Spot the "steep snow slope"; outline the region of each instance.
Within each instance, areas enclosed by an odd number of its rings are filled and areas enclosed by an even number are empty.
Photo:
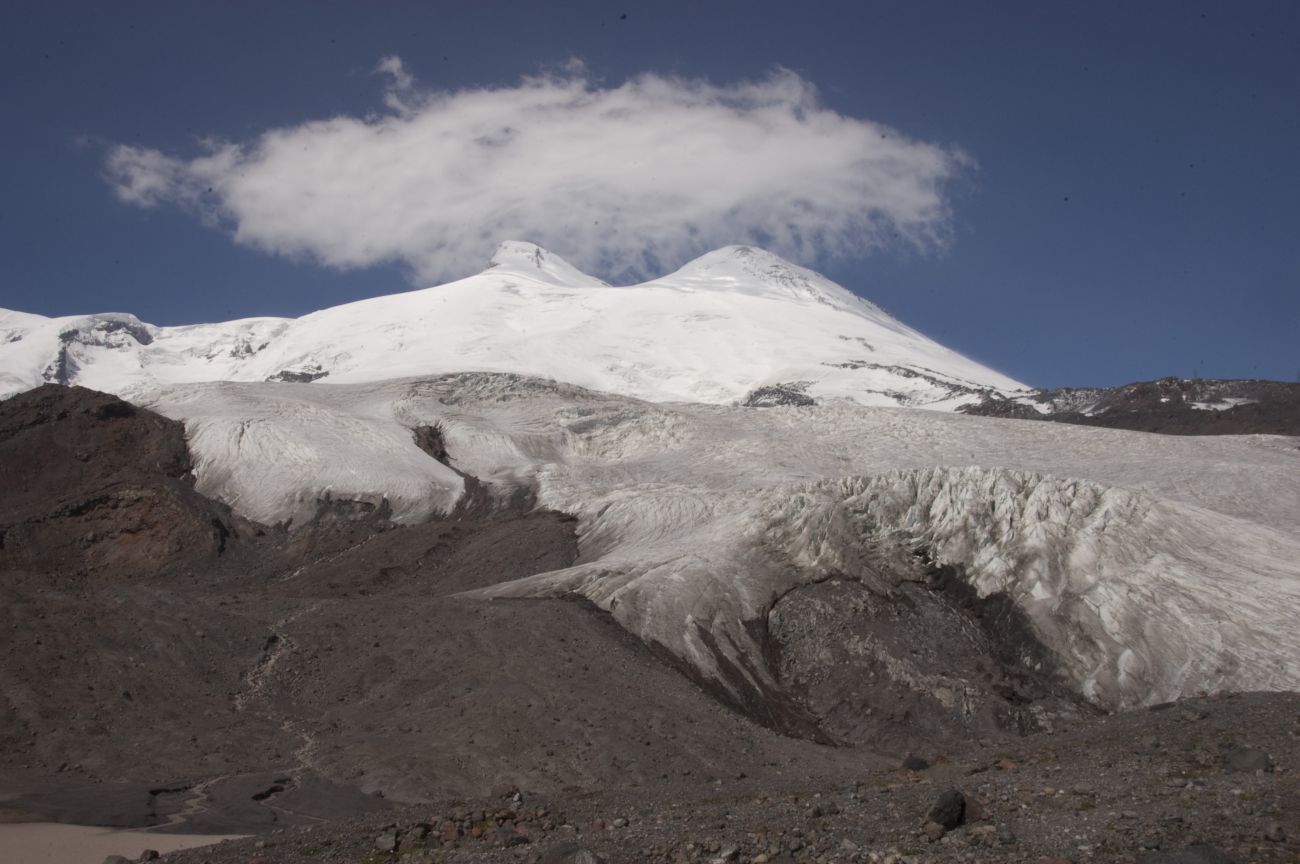
[[[154,327],[122,313],[51,319],[0,310],[0,397],[50,381],[78,384],[127,396],[159,385],[208,381],[313,381],[350,383],[471,370],[531,374],[655,401],[735,402],[762,386],[787,385],[777,398],[846,397],[870,405],[916,405],[946,409],[976,401],[982,392],[1010,393],[1023,386],[937,344],[825,278],[752,247],[728,247],[709,254],[658,280],[625,287],[610,287],[530,243],[503,243],[487,271],[447,285],[343,305],[294,319],[261,318],[183,327]]]
[[[888,594],[918,547],[964,568],[981,595],[1004,591],[1021,608],[1077,688],[1107,708],[1154,703],[1202,689],[1300,689],[1300,634],[1292,624],[1300,599],[1300,455],[1293,440],[1265,437],[1176,439],[1118,431],[857,406],[847,402],[793,409],[654,404],[512,375],[463,374],[362,386],[255,384],[190,385],[166,388],[148,400],[151,407],[184,421],[198,459],[200,488],[268,519],[290,518],[319,497],[387,497],[397,518],[411,520],[454,499],[456,484],[412,484],[410,463],[394,459],[374,441],[399,441],[415,426],[442,423],[455,467],[502,486],[531,483],[544,504],[579,516],[582,554],[578,566],[489,590],[496,596],[583,593],[644,640],[660,644],[739,697],[772,685],[757,636],[775,599],[796,586],[831,577],[855,579]],[[317,473],[330,460],[350,467],[347,483]],[[373,430],[365,438],[339,432],[356,426]]]

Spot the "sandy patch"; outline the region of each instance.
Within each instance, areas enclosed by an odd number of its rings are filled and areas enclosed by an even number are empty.
[[[163,834],[98,827],[52,823],[22,823],[18,824],[0,824],[0,864],[101,864],[107,856],[116,854],[135,860],[145,848],[164,852],[212,844],[241,835],[201,835]]]

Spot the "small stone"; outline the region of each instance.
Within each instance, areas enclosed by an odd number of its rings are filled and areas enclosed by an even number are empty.
[[[994,763],[996,768],[999,770],[1006,771],[1013,770],[1018,767],[1015,762],[1007,758],[1000,758]]]
[[[614,819],[612,824],[614,828],[619,829],[627,827],[629,821],[625,818],[620,817]]]
[[[961,825],[965,820],[966,798],[960,790],[949,789],[940,796],[928,815],[928,820],[939,825],[946,830],[951,830]]]
[[[933,821],[927,821],[922,829],[925,837],[931,842],[939,841],[946,833],[944,826],[937,822]]]
[[[501,846],[510,847],[527,844],[529,840],[526,836],[513,829],[504,826],[500,826],[495,829],[496,842]]]
[[[1263,835],[1265,839],[1271,842],[1279,843],[1284,842],[1286,837],[1285,832],[1281,824],[1276,822],[1269,825]]]
[[[1009,826],[1005,824],[1000,824],[997,828],[996,838],[999,845],[1013,845],[1016,841],[1015,835]]]
[[[146,849],[141,852],[138,861],[153,861],[160,858],[160,854],[157,850],[151,849]]]
[[[570,844],[563,844],[552,848],[541,856],[538,864],[604,864],[604,859],[588,849]]]
[[[1208,845],[1197,844],[1178,850],[1172,850],[1141,856],[1138,860],[1138,864],[1234,864],[1234,860],[1216,847]]]
[[[1238,747],[1226,752],[1224,759],[1225,767],[1233,771],[1252,773],[1256,771],[1270,771],[1273,765],[1272,760],[1268,754],[1258,749]]]
[[[909,755],[902,761],[902,767],[907,770],[912,771],[921,771],[930,767],[930,763],[923,758],[915,755]]]
[[[399,834],[394,830],[390,830],[382,833],[375,839],[375,847],[378,851],[385,852],[392,852],[396,851],[399,844]]]

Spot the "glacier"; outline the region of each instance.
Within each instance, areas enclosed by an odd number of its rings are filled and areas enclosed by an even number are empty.
[[[1187,438],[862,405],[844,399],[814,406],[769,408],[646,401],[550,380],[500,373],[461,373],[363,384],[223,382],[164,386],[140,397],[144,405],[183,422],[196,459],[198,488],[265,522],[297,523],[330,499],[381,502],[398,522],[413,522],[454,507],[464,489],[461,472],[478,478],[502,496],[527,487],[542,505],[578,516],[581,557],[574,567],[484,589],[487,598],[584,595],[640,639],[664,649],[738,701],[774,686],[757,634],[777,599],[794,588],[829,579],[852,579],[887,597],[915,565],[917,549],[939,562],[960,566],[979,596],[1006,595],[1024,612],[1073,688],[1110,711],[1161,702],[1205,690],[1300,690],[1300,633],[1292,624],[1300,599],[1300,453],[1293,439],[1265,436]],[[413,429],[432,425],[442,428],[452,467],[443,466],[415,447]]]

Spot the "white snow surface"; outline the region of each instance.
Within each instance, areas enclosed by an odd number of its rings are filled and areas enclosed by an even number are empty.
[[[496,371],[535,375],[654,401],[735,402],[757,387],[787,383],[815,398],[845,398],[872,405],[911,405],[946,410],[977,400],[981,388],[1009,394],[1025,386],[938,344],[822,276],[753,247],[727,247],[708,254],[665,277],[637,285],[613,287],[583,273],[556,256],[527,242],[502,243],[485,272],[441,286],[346,304],[294,319],[256,318],[213,324],[159,328],[122,313],[51,318],[0,309],[0,398],[51,381],[81,385],[130,397],[163,385],[212,381],[262,381],[294,375],[345,384],[464,371]]]
[[[469,373],[362,385],[255,383],[190,384],[160,388],[141,401],[184,422],[197,460],[199,488],[266,522],[298,519],[325,496],[388,502],[399,521],[414,521],[453,505],[461,479],[413,447],[411,428],[442,423],[454,467],[499,487],[533,486],[542,505],[578,515],[581,556],[577,566],[486,589],[487,597],[551,596],[580,591],[646,642],[657,642],[733,693],[772,684],[747,623],[763,618],[777,598],[797,586],[829,578],[850,578],[887,594],[894,585],[886,563],[923,546],[944,562],[962,565],[981,595],[1004,591],[1024,610],[1075,686],[1107,709],[1155,703],[1204,689],[1300,689],[1300,538],[1300,453],[1297,440],[1267,436],[1179,437],[834,402],[800,409],[654,403],[516,375]]]

